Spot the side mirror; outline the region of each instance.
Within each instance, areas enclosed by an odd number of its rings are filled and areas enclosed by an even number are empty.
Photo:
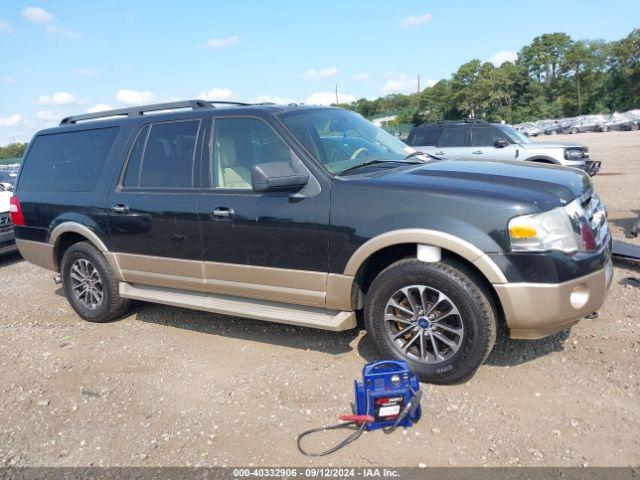
[[[507,146],[508,146],[508,142],[504,139],[503,138],[499,138],[495,140],[493,145],[497,148],[503,148]]]
[[[301,174],[294,169],[289,162],[274,162],[255,165],[251,168],[252,184],[254,192],[277,191],[288,190],[293,191],[298,190],[308,183],[309,179],[309,174]]]

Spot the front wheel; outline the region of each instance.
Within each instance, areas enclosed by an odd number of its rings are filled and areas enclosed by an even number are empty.
[[[391,265],[378,275],[368,291],[365,304],[365,320],[366,328],[382,357],[407,361],[411,368],[424,381],[441,384],[450,384],[468,379],[488,356],[495,342],[496,334],[496,317],[490,302],[480,286],[473,280],[474,275],[462,266],[440,262],[428,263],[413,259],[406,259]]]

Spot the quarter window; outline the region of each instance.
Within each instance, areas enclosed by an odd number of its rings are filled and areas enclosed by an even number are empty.
[[[146,127],[140,131],[130,154],[123,182],[123,187],[158,188],[191,188],[193,184],[193,175],[196,144],[200,122],[199,120],[156,123]]]
[[[215,188],[252,190],[251,175],[251,166],[260,164],[275,162],[291,162],[292,152],[279,136],[264,121],[254,118],[217,118],[214,124],[214,137],[211,157],[211,183]]]
[[[50,192],[91,192],[95,191],[98,180],[102,172],[104,163],[115,141],[119,128],[115,127],[41,135],[36,137],[24,162],[23,170],[20,176],[19,184],[20,190],[26,190]]]
[[[412,146],[434,146],[440,132],[440,128],[437,126],[427,126],[425,127],[417,127],[410,135],[407,143]]]
[[[439,139],[438,144],[439,147],[463,147],[465,144],[465,128],[445,128],[442,133]]]

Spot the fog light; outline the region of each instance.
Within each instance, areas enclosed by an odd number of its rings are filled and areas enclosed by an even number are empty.
[[[575,288],[570,295],[570,302],[571,306],[575,309],[580,309],[584,307],[587,303],[589,299],[589,290],[587,286],[582,285]]]

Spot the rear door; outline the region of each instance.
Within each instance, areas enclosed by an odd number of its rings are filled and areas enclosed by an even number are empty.
[[[481,159],[490,160],[515,160],[517,150],[515,146],[504,136],[497,129],[490,126],[473,126],[469,128],[470,132],[469,137],[469,146],[465,151],[464,159],[477,160]],[[499,139],[507,141],[508,145],[504,147],[495,147],[494,142]]]
[[[139,129],[130,148],[126,162],[116,187],[109,197],[109,227],[112,252],[116,252],[119,264],[126,281],[188,287],[191,282],[198,282],[201,274],[198,262],[202,260],[202,249],[197,210],[199,177],[196,173],[202,144],[202,119],[190,119],[147,123]],[[161,282],[162,275],[183,278],[184,282]]]
[[[451,126],[449,127],[444,127],[437,141],[437,148],[434,153],[435,155],[453,159],[461,159],[465,158],[467,141],[467,128],[458,126],[459,127]]]

